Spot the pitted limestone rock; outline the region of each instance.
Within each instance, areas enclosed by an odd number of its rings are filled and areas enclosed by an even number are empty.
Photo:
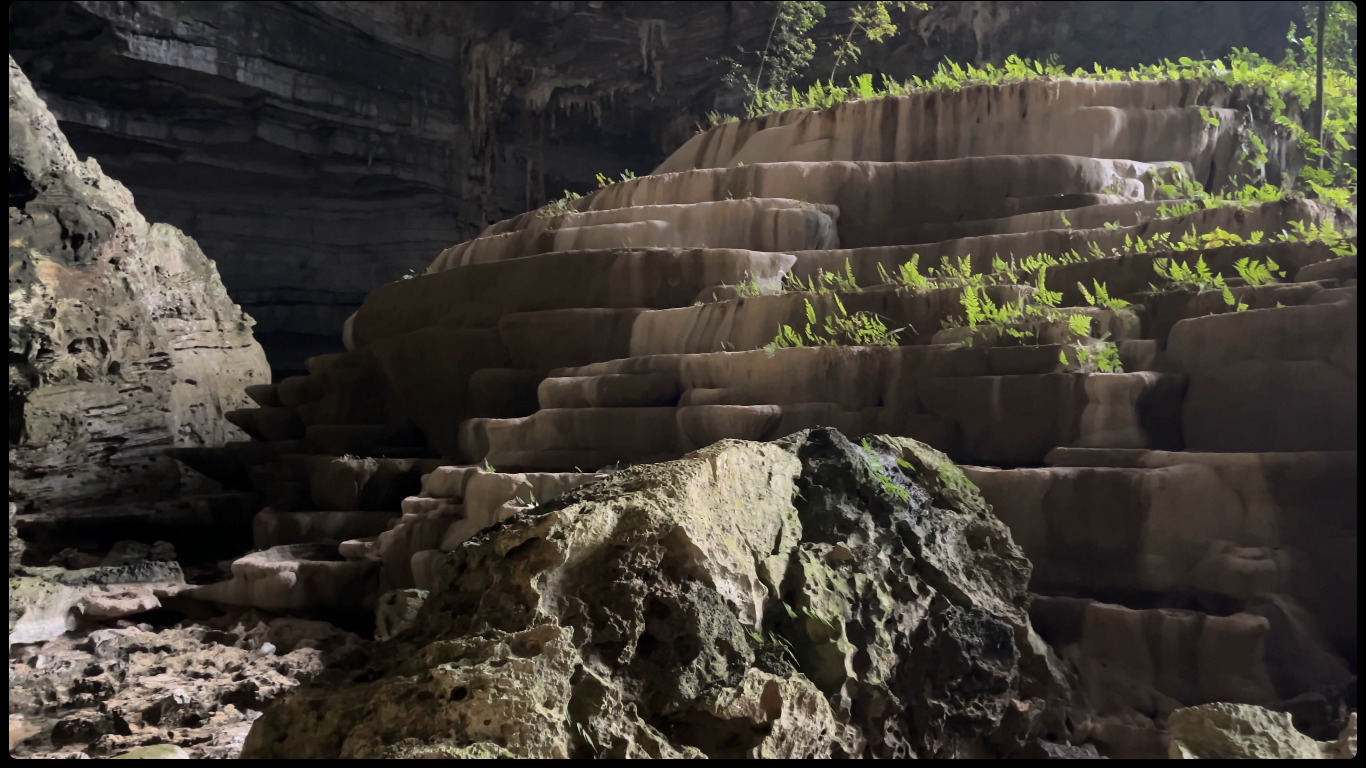
[[[1171,734],[1170,757],[1177,759],[1317,759],[1355,756],[1340,753],[1339,744],[1320,743],[1294,729],[1289,715],[1249,705],[1217,703],[1177,710],[1168,719]]]
[[[407,628],[400,628],[349,686],[304,689],[266,712],[248,737],[243,757],[684,757],[981,756],[1010,754],[1062,724],[1053,718],[1061,689],[1025,615],[1028,564],[961,474],[943,456],[909,440],[873,437],[856,444],[831,430],[814,430],[773,445],[727,440],[673,462],[628,468],[528,510],[464,542],[435,563],[436,588]]]
[[[10,262],[10,497],[29,509],[62,509],[92,503],[158,500],[181,489],[181,472],[164,448],[220,445],[238,433],[225,414],[247,402],[243,387],[268,380],[266,360],[250,329],[254,322],[226,294],[214,264],[191,239],[171,226],[145,221],[127,188],[104,174],[93,159],[81,161],[71,149],[56,120],[12,58],[9,62]]]

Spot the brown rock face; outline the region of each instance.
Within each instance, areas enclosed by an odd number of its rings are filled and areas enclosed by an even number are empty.
[[[270,707],[245,740],[243,757],[713,757],[717,758],[978,757],[1010,755],[1044,735],[1066,735],[1060,714],[1064,687],[1026,617],[1028,565],[1002,525],[944,456],[910,439],[871,437],[854,444],[834,430],[811,430],[772,444],[727,440],[672,462],[634,467],[574,490],[466,541],[437,564],[437,588],[349,684],[310,687]]]
[[[125,502],[161,498],[179,488],[181,473],[163,451],[168,447],[220,445],[237,432],[222,415],[246,402],[244,386],[269,381],[265,358],[250,329],[253,321],[229,300],[213,264],[188,237],[171,226],[148,223],[137,211],[128,189],[103,174],[94,160],[80,161],[12,58],[9,63],[10,287],[10,494],[32,510],[114,501]]]

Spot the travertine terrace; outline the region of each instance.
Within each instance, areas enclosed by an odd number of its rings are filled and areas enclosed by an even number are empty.
[[[1176,209],[1162,190],[1190,179],[1212,194],[1238,187],[1255,172],[1241,152],[1250,131],[1270,148],[1265,174],[1275,183],[1296,172],[1300,157],[1258,114],[1254,95],[1188,82],[1039,81],[857,102],[724,124],[696,136],[652,173],[501,222],[437,255],[425,274],[376,289],[341,330],[348,352],[309,360],[309,374],[249,389],[258,407],[229,414],[253,441],[178,453],[188,465],[266,500],[252,524],[259,551],[236,562],[232,581],[199,588],[201,598],[265,608],[367,608],[388,589],[437,587],[433,564],[483,528],[623,465],[673,459],[727,438],[765,442],[814,427],[915,438],[959,462],[1032,563],[1033,625],[1076,675],[1077,734],[1118,752],[1145,753],[1154,727],[1174,708],[1216,701],[1272,706],[1346,680],[1356,649],[1356,257],[1335,244],[1275,236],[1330,222],[1355,254],[1355,220],[1346,212],[1303,200]],[[874,317],[897,335],[891,344],[815,343],[829,318]],[[965,321],[965,264],[985,279],[979,295],[996,305],[1036,308],[1002,323]],[[1203,291],[1158,277],[1155,260],[1206,264],[1229,288]],[[1242,258],[1278,265],[1270,283],[1249,286],[1234,266]],[[1045,286],[1019,265],[1039,254],[1054,257]],[[1221,231],[1238,237],[1172,249],[1185,234]],[[793,328],[802,346],[770,346],[784,325]],[[927,280],[895,280],[912,258]],[[1100,285],[1121,302],[1090,302]]]

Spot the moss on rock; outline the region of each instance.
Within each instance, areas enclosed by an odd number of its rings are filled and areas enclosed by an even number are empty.
[[[1000,756],[1055,725],[1059,692],[1030,665],[1032,632],[1024,612],[1029,567],[1007,532],[941,454],[909,441],[873,437],[856,445],[833,430],[812,430],[772,444],[726,440],[673,462],[632,467],[517,516],[468,541],[442,561],[440,582],[409,627],[380,647],[367,669],[346,684],[302,688],[270,707],[246,740],[243,757],[776,757],[780,758]]]

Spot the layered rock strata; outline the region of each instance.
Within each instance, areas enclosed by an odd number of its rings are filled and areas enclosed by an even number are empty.
[[[450,582],[439,565],[461,555],[475,531],[624,464],[669,460],[726,439],[765,441],[817,427],[918,439],[958,461],[1034,564],[1034,622],[1075,676],[1070,738],[1114,755],[1166,755],[1165,718],[1178,708],[1218,701],[1275,707],[1340,730],[1355,662],[1355,513],[1355,215],[1308,200],[1184,206],[1169,190],[1193,179],[1210,193],[1237,188],[1253,170],[1239,148],[1255,132],[1270,149],[1266,174],[1290,177],[1299,163],[1294,147],[1273,126],[1242,116],[1262,114],[1257,94],[1194,82],[1088,82],[1065,80],[982,87],[789,113],[723,125],[696,138],[652,174],[510,219],[442,252],[423,275],[376,289],[342,330],[349,352],[310,359],[309,373],[250,391],[259,407],[230,414],[255,441],[180,456],[213,476],[266,495],[270,508],[257,516],[258,553],[239,562],[232,582],[200,588],[207,598],[243,605],[327,603],[343,593],[407,622],[418,593],[439,594]],[[1204,268],[1201,280],[1173,278],[1171,263]],[[1247,278],[1249,264],[1267,265],[1268,276]]]
[[[182,471],[164,452],[169,447],[218,446],[241,434],[223,416],[244,404],[243,387],[268,382],[268,370],[261,348],[251,337],[251,319],[228,298],[213,264],[186,235],[172,227],[145,221],[126,188],[104,174],[93,160],[79,161],[14,60],[9,60],[10,253],[9,476],[10,499],[20,504],[20,513],[61,512],[70,508],[158,501],[182,490]]]
[[[215,259],[232,296],[260,322],[256,329],[277,372],[298,373],[306,356],[339,350],[333,330],[372,289],[430,261],[432,253],[476,232],[478,226],[543,202],[563,190],[589,191],[595,172],[644,171],[686,141],[711,110],[743,115],[747,93],[736,79],[721,77],[720,62],[732,60],[751,78],[774,70],[757,71],[779,6],[774,2],[574,3],[299,2],[199,4],[50,1],[9,5],[9,50],[34,80],[82,156],[89,155],[135,192],[145,215],[181,227]],[[1076,2],[973,2],[891,10],[899,32],[884,44],[864,46],[859,70],[928,77],[940,59],[999,64],[1008,52],[1044,60],[1059,53],[1065,65],[1130,67],[1141,62],[1213,55],[1234,46],[1278,56],[1298,3],[1220,1],[1125,7]],[[809,33],[819,49],[808,73],[823,76],[832,71],[834,47],[847,35],[855,2],[828,2],[825,20]]]

